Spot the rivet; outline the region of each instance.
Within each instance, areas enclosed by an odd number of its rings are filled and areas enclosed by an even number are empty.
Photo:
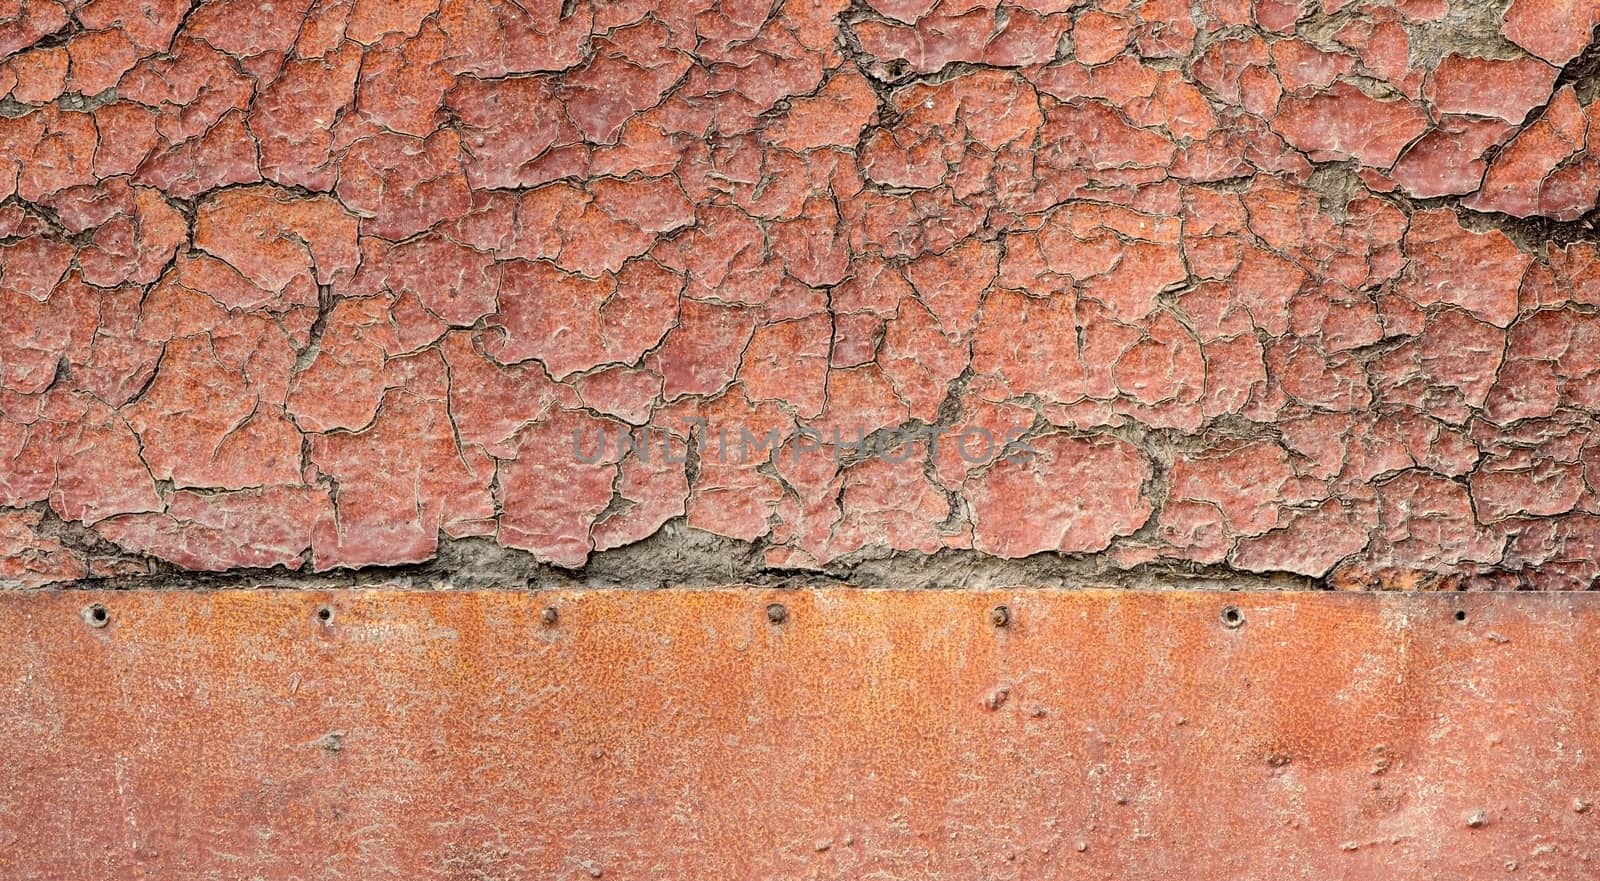
[[[84,608],[81,613],[85,623],[94,628],[105,628],[109,622],[109,611],[103,604],[95,603]]]
[[[558,609],[554,606],[547,606],[541,611],[540,620],[546,626],[553,626],[559,621],[559,614]]]
[[[1008,627],[1011,621],[1011,614],[1009,608],[1004,605],[997,605],[990,611],[990,620],[993,625],[998,628]]]
[[[773,624],[782,624],[787,620],[788,612],[785,606],[779,603],[771,603],[766,608],[766,613],[768,621]]]

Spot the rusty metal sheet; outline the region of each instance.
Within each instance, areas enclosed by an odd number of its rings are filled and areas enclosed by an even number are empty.
[[[1600,721],[1594,658],[1600,657],[1600,604],[1593,595],[1373,595],[1258,593],[776,591],[753,589],[707,591],[54,593],[0,597],[0,745],[0,877],[8,879],[1065,879],[1592,878],[1600,875]]]

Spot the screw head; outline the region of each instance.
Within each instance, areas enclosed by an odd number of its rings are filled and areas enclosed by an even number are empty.
[[[785,606],[779,603],[771,603],[766,608],[766,613],[768,621],[773,624],[783,624],[787,619],[788,615],[788,611]]]
[[[558,609],[554,606],[548,606],[542,609],[540,616],[541,622],[546,626],[553,626],[559,621],[559,614]]]
[[[990,612],[990,620],[993,625],[998,628],[1008,627],[1011,621],[1011,613],[1009,609],[1006,605],[996,605]]]

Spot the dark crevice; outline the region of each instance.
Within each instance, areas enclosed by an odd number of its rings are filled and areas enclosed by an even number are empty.
[[[86,579],[60,588],[203,590],[230,589],[312,589],[362,587],[413,589],[517,589],[606,588],[649,589],[735,585],[778,587],[852,586],[863,588],[939,589],[1023,587],[1240,590],[1315,590],[1327,587],[1321,580],[1282,573],[1255,574],[1221,566],[1152,563],[1124,570],[1111,566],[1101,554],[1037,554],[1016,560],[969,550],[945,550],[930,554],[879,549],[856,553],[817,570],[770,567],[763,562],[764,542],[731,539],[688,527],[680,517],[644,541],[593,554],[581,569],[567,569],[539,562],[532,553],[502,547],[487,538],[442,539],[436,557],[428,562],[316,572],[291,570],[285,567],[232,569],[226,572],[195,572],[152,560],[148,574]],[[76,526],[71,537],[106,553],[116,550],[90,530]]]
[[[1591,31],[1590,42],[1583,52],[1563,66],[1555,82],[1554,91],[1558,91],[1569,85],[1573,87],[1581,103],[1588,104],[1600,96],[1600,26]]]

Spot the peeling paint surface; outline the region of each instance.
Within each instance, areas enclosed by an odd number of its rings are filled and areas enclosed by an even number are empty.
[[[8,768],[0,777],[0,874],[17,881],[69,878],[359,879],[640,878],[975,878],[1276,879],[1589,878],[1600,855],[1600,703],[1594,671],[1572,659],[1595,656],[1600,606],[1591,594],[1377,594],[1252,592],[741,590],[699,591],[143,591],[15,593],[0,600],[0,728]]]
[[[661,562],[661,584],[741,567],[773,579],[849,579],[874,561],[1062,561],[1109,584],[1173,577],[1332,587],[1589,588],[1600,578],[1600,236],[1599,0],[787,0],[778,3],[459,0],[12,0],[0,3],[0,581],[11,588],[227,573],[237,580],[429,566],[453,554],[513,556],[532,572],[582,579],[598,559],[654,538],[670,559],[690,533],[725,542],[724,558],[696,568]]]

